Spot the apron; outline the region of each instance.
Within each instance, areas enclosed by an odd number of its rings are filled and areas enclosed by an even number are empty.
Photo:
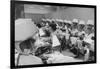
[[[60,45],[60,43],[56,35],[53,34],[52,37],[52,47],[55,47]]]
[[[39,32],[40,36],[46,35],[45,34],[45,33],[42,28],[38,30],[40,31]]]

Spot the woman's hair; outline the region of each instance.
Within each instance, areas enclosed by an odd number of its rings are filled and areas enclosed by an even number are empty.
[[[35,56],[39,56],[45,53],[51,53],[51,50],[52,46],[50,45],[46,45],[48,46],[39,47],[35,52]]]
[[[77,28],[78,27],[78,23],[73,22],[75,23],[72,24],[72,28]]]
[[[84,30],[85,26],[86,25],[79,25],[78,27],[79,31],[80,29]]]
[[[40,23],[38,23],[36,24],[38,28],[41,28],[42,27]]]
[[[34,44],[35,40],[31,38],[28,39],[23,41],[19,44],[19,45],[22,52],[24,52],[24,49],[28,49],[32,50],[33,46],[32,48],[32,44]]]
[[[57,29],[56,26],[57,25],[53,23],[49,25],[52,29],[54,31]]]
[[[45,37],[50,37],[50,31],[48,30],[44,30],[45,34]]]

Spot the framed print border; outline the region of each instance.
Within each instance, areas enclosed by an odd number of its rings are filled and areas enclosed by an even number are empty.
[[[11,8],[10,14],[11,18],[10,16],[10,33],[11,31],[10,36],[10,56],[11,54],[10,59],[10,64],[11,62],[10,66],[12,69],[15,68],[25,68],[38,67],[42,67],[47,66],[45,67],[50,66],[54,66],[67,65],[71,65],[86,64],[90,64],[98,62],[97,61],[97,57],[96,56],[97,56],[96,52],[97,54],[96,50],[97,52],[96,45],[96,36],[97,38],[96,33],[96,18],[97,20],[96,15],[96,6],[94,5],[88,5],[74,4],[60,3],[55,3],[45,2],[41,2],[27,1],[11,1],[11,6],[10,10]],[[95,30],[95,60],[93,61],[79,62],[64,63],[51,64],[43,65],[44,64],[38,65],[27,65],[23,66],[25,65],[21,66],[15,66],[14,59],[15,61],[15,56],[14,55],[15,51],[14,53],[15,46],[14,42],[15,44],[15,32],[14,34],[15,30],[15,21],[14,23],[15,19],[15,4],[31,4],[46,5],[59,6],[63,6],[78,7],[93,8],[94,8],[94,17],[95,25],[94,23]]]

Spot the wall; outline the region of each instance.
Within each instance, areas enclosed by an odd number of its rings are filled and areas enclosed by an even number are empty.
[[[24,11],[25,9],[24,13],[25,11],[25,17],[27,18],[31,18],[36,22],[40,22],[38,21],[42,19],[40,18],[52,18],[65,19],[71,20],[75,18],[81,19],[87,21],[89,19],[95,20],[94,19],[94,9],[92,8],[86,8],[74,7],[70,7],[66,9],[62,10],[55,11],[55,13],[53,10],[53,12],[45,8],[40,6],[30,5],[24,5]]]
[[[76,7],[78,8],[73,7],[75,8],[71,7],[73,8],[68,8],[64,10],[61,10],[56,12],[51,15],[52,18],[59,18],[71,20],[75,18],[82,19],[86,21],[89,19],[95,20],[94,19],[94,9],[90,8],[82,8]]]
[[[40,14],[45,14],[50,13],[51,10],[42,5],[43,6],[39,5],[37,5],[33,4],[35,5],[24,4],[24,12],[27,13],[31,13],[35,14],[33,13]]]
[[[25,4],[24,7],[25,18],[32,18],[32,20],[36,23],[40,23],[42,18],[49,18],[50,14],[51,16],[52,10],[49,8],[51,7],[45,7],[42,5],[43,6],[39,5],[34,5],[36,4],[33,5]]]

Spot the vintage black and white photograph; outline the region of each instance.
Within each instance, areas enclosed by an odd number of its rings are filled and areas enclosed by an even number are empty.
[[[14,40],[14,62],[15,66],[18,66],[33,65],[34,68],[34,65],[43,65],[67,63],[87,62],[95,62],[96,56],[95,52],[96,48],[95,41],[95,8],[89,7],[70,6],[69,4],[67,7],[67,4],[63,6],[58,4],[59,5],[43,4],[38,4],[32,3],[34,4],[22,3],[15,3],[14,10]]]

